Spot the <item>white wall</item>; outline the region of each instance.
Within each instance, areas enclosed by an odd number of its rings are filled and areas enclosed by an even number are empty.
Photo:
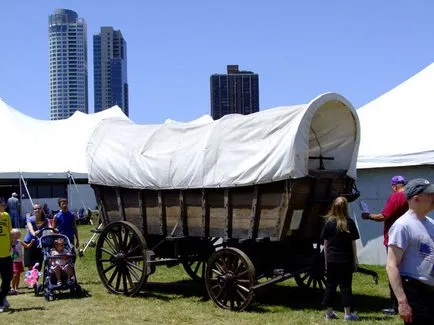
[[[415,178],[426,178],[434,183],[434,166],[412,166],[408,167],[390,168],[360,169],[357,172],[357,187],[361,193],[360,199],[365,201],[369,206],[371,213],[380,213],[385,205],[387,199],[391,192],[391,178],[396,175],[401,175],[409,180]],[[383,223],[370,220],[363,220],[360,216],[361,212],[355,202],[351,204],[351,213],[358,227],[360,234],[360,240],[357,241],[358,255],[359,262],[364,264],[379,265],[385,265],[386,261],[386,250],[383,244]]]

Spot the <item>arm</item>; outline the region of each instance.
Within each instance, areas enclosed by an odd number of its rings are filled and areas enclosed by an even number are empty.
[[[383,222],[386,218],[381,213],[377,214],[369,213],[362,213],[362,219],[368,220],[372,220],[378,222]]]
[[[21,245],[26,249],[27,249],[33,246],[33,245],[35,241],[35,239],[33,239],[29,242],[31,243],[25,243],[25,242],[20,240]]]
[[[354,262],[353,260],[354,266],[354,272],[356,272],[358,267],[358,263],[357,250],[355,240],[353,240],[352,243],[352,247]]]
[[[401,276],[399,272],[399,265],[402,259],[404,251],[400,248],[396,246],[390,245],[388,249],[387,261],[386,268],[390,284],[393,290],[398,301],[399,306],[398,307],[400,316],[405,322],[412,323],[412,310],[408,303],[405,293],[403,289]]]
[[[35,231],[31,222],[27,220],[27,227],[29,231],[32,236],[36,236],[37,235]]]

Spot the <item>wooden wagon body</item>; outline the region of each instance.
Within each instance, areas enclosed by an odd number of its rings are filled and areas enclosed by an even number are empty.
[[[90,182],[95,191],[100,210],[103,228],[97,244],[97,268],[102,281],[110,292],[132,295],[141,290],[157,265],[173,265],[182,264],[193,279],[204,280],[210,297],[219,307],[234,310],[243,310],[249,306],[257,289],[294,276],[300,286],[312,286],[320,288],[324,286],[324,261],[320,251],[319,236],[325,214],[334,198],[344,195],[350,202],[358,196],[354,178],[359,136],[357,115],[351,105],[342,98],[329,94],[307,105],[306,112],[314,106],[313,118],[318,111],[326,125],[323,139],[340,128],[339,123],[350,126],[347,133],[327,142],[335,146],[320,144],[321,135],[312,118],[309,122],[307,143],[303,157],[303,175],[291,176],[298,173],[296,168],[285,175],[286,170],[277,176],[274,167],[272,179],[263,178],[246,184],[238,183],[231,186],[171,186],[130,184],[126,176],[116,179],[117,172],[125,172],[120,158],[119,164],[97,169],[95,173],[90,172]],[[338,108],[343,114],[324,120],[327,110],[320,110],[328,105]],[[91,164],[97,162],[99,144],[90,145]],[[335,118],[350,117],[336,123]],[[119,151],[127,150],[121,145]]]

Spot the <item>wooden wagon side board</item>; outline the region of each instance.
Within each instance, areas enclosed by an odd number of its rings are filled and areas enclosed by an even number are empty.
[[[323,221],[321,217],[335,196],[347,193],[353,184],[345,175],[329,173],[321,176],[282,180],[275,182],[242,187],[227,188],[170,190],[132,189],[93,185],[100,206],[103,222],[107,224],[114,221],[125,220],[134,224],[146,235],[157,235],[172,237],[188,236],[199,237],[218,237],[227,239],[256,240],[270,239],[279,241],[289,236],[298,236],[313,237]]]

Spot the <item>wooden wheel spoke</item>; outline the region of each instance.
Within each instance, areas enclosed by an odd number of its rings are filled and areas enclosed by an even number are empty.
[[[133,287],[134,285],[134,283],[132,279],[131,274],[132,273],[129,269],[129,272],[126,274],[128,282],[130,287]]]
[[[121,247],[119,241],[117,237],[118,236],[116,232],[114,232],[114,230],[109,234],[112,236],[110,236],[114,243],[115,248],[114,250],[116,251],[120,249]]]
[[[312,278],[313,277],[309,276],[306,284],[307,286],[311,286],[312,282]]]
[[[113,264],[111,265],[105,269],[103,271],[104,275],[105,274],[114,268],[115,268],[115,266],[117,265]]]
[[[140,252],[140,245],[138,244],[134,246],[134,248],[129,247],[127,253],[128,251],[127,256],[128,257],[130,257],[130,253],[131,254],[135,253],[138,249]]]
[[[212,273],[217,275],[218,276],[222,276],[223,274],[224,273],[220,272],[220,270],[214,268],[212,269],[211,270]]]
[[[246,300],[246,296],[244,296],[242,292],[237,288],[236,287],[236,292],[239,298],[240,297],[241,297],[242,301]]]
[[[112,240],[108,238],[105,238],[107,239],[103,242],[106,243],[113,252],[116,252],[117,251],[116,244],[112,242]]]
[[[307,274],[306,272],[304,275],[300,277],[301,281],[304,282],[305,282],[305,281],[309,276],[308,272]]]
[[[236,274],[237,278],[242,278],[247,275],[248,277],[248,270],[246,270],[238,274]]]
[[[111,276],[108,280],[108,283],[111,284],[114,280],[118,273],[119,272],[117,268],[115,268],[115,269]]]
[[[226,271],[225,267],[216,261],[215,264],[215,266],[220,273],[220,275],[224,274]]]
[[[122,275],[122,280],[124,291],[124,293],[127,293],[128,291],[127,274],[128,274],[127,272],[123,272]]]
[[[122,272],[118,272],[117,274],[115,287],[118,292],[120,289],[121,280],[122,276]]]
[[[249,291],[251,290],[239,284],[238,283],[236,287],[242,290],[247,293],[251,292]]]
[[[324,290],[325,288],[323,279],[321,279],[318,281],[319,287],[321,290]]]
[[[132,263],[127,263],[127,268],[129,271],[134,277],[138,282],[140,279],[140,277],[138,273],[136,272],[139,271],[141,273],[143,273],[143,270],[134,264]]]
[[[105,253],[111,255],[109,256],[114,257],[115,255],[115,253],[111,251],[110,251],[107,249],[103,247],[101,247],[101,251]]]
[[[127,252],[129,245],[129,240],[128,242],[129,236],[129,230],[130,229],[126,228],[124,230],[124,237],[122,240],[122,234],[121,232],[121,237],[123,246]]]

